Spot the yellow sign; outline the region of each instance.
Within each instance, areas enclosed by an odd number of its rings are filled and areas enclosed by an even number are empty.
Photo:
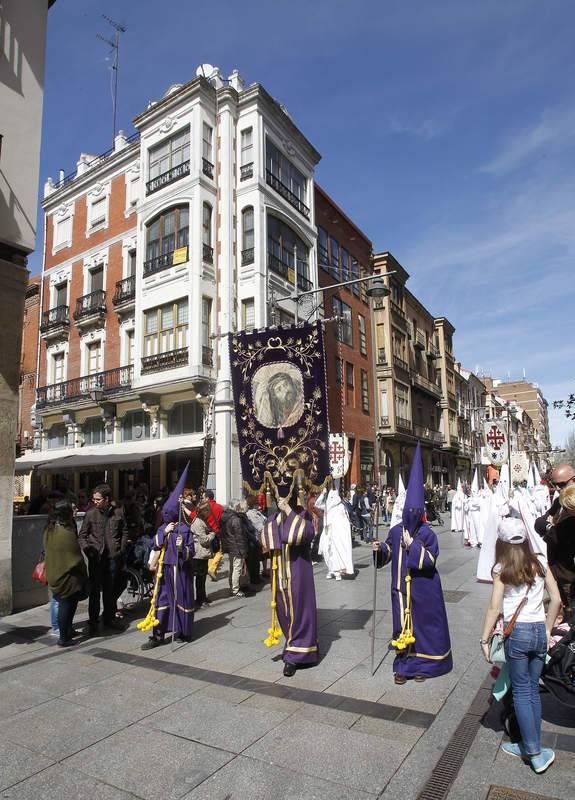
[[[295,283],[295,272],[292,268],[288,268],[288,281],[293,284]]]
[[[172,264],[174,265],[184,263],[188,260],[188,250],[187,246],[174,250],[173,255]]]

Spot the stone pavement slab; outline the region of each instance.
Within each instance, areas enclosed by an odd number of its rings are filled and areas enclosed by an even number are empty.
[[[9,787],[46,768],[52,764],[53,760],[33,752],[26,748],[3,739],[0,743],[0,791]]]
[[[48,768],[4,791],[1,796],[7,800],[134,800],[134,796],[98,780],[93,779],[77,769],[71,769],[62,764],[56,764]]]
[[[176,708],[165,709],[147,718],[140,724],[146,727],[161,730],[188,739],[235,753],[239,753],[282,722],[286,717],[285,713],[232,704],[213,697],[196,693],[180,701]]]
[[[0,720],[4,719],[29,708],[37,706],[54,699],[54,695],[29,684],[28,681],[21,681],[14,678],[2,676],[0,679]]]
[[[121,731],[75,755],[64,762],[64,767],[85,773],[125,791],[147,800],[178,800],[231,760],[235,755],[160,731],[138,725]]]

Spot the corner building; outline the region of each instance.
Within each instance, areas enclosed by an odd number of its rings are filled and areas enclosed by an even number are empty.
[[[193,81],[173,86],[134,120],[137,132],[128,138],[120,131],[111,150],[99,156],[81,154],[74,173],[46,183],[44,202],[46,232],[41,294],[41,334],[37,396],[34,410],[35,450],[20,459],[20,471],[37,467],[45,482],[66,476],[77,490],[108,477],[117,497],[141,480],[153,491],[173,482],[186,460],[191,460],[191,485],[209,481],[221,503],[240,496],[241,487],[230,376],[227,333],[244,328],[263,327],[270,322],[273,297],[283,297],[281,324],[295,319],[295,306],[289,295],[300,289],[317,287],[316,232],[314,214],[314,169],[320,157],[283,108],[258,83],[246,87],[237,70],[225,80],[218,69],[204,64]]]

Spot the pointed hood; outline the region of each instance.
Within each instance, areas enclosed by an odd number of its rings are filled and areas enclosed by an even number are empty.
[[[401,474],[399,475],[398,484],[398,495],[403,494],[405,494],[405,488]]]
[[[460,494],[463,494],[463,489],[462,485],[461,478],[458,478],[456,488],[456,492]]]
[[[164,523],[177,522],[179,518],[179,506],[180,498],[183,494],[186,484],[189,466],[189,462],[188,462],[181,475],[176,486],[167,499],[162,508],[162,515]]]
[[[541,476],[538,468],[536,463],[534,461],[533,463],[533,469],[535,485],[537,486],[541,484],[542,482]]]
[[[475,496],[479,494],[479,488],[478,471],[476,467],[474,474],[471,489],[471,493]]]
[[[528,472],[527,483],[527,489],[532,491],[535,487],[534,474],[534,464],[530,463]]]
[[[406,494],[402,517],[403,525],[412,536],[421,522],[425,510],[423,468],[420,444],[418,441],[410,473]]]

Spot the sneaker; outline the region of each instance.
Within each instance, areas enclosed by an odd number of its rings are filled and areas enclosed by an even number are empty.
[[[238,590],[240,591],[233,593],[233,595],[231,596],[238,598],[244,598],[248,596],[242,590]]]
[[[52,628],[49,633],[48,635],[54,637],[58,637],[59,639],[60,633],[60,632],[58,628]]]
[[[509,742],[501,744],[501,750],[507,754],[516,757],[525,758],[526,756],[522,743],[516,743]]]
[[[337,581],[341,581],[342,579],[342,578],[341,574],[336,574],[335,576],[335,580]]]
[[[333,577],[335,577],[333,573],[328,572],[325,577],[326,577],[326,580],[330,580],[335,578]]]
[[[538,774],[545,772],[550,765],[555,761],[555,754],[553,750],[548,748],[542,748],[541,752],[536,756],[532,756],[530,759],[532,769]]]

